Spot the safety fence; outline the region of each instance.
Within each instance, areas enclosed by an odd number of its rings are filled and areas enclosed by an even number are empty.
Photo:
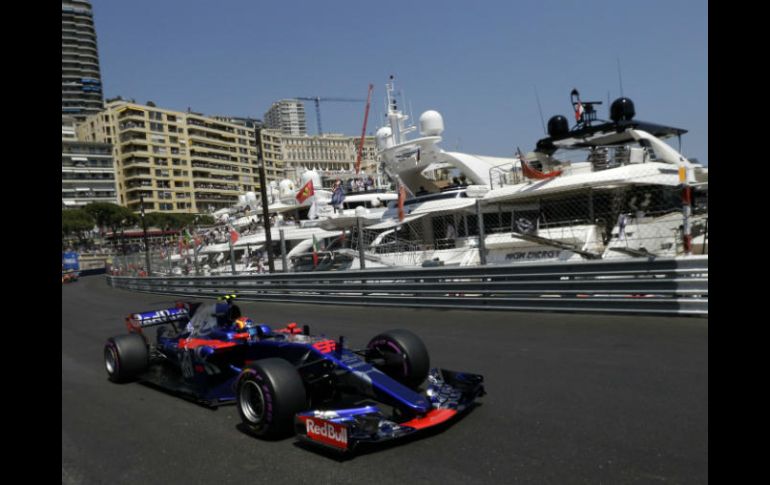
[[[113,287],[142,292],[193,297],[214,297],[234,292],[241,300],[365,306],[386,306],[483,310],[505,310],[620,313],[708,316],[708,255],[673,258],[585,261],[562,263],[532,263],[502,266],[442,267],[411,269],[383,269],[244,275],[154,277],[107,276],[107,283]]]
[[[198,276],[266,273],[272,256],[275,269],[282,272],[387,268],[400,269],[428,266],[476,266],[544,262],[572,262],[592,260],[642,260],[708,254],[708,183],[679,184],[676,170],[666,174],[635,175],[630,183],[607,184],[578,190],[535,191],[537,184],[495,188],[504,192],[494,197],[484,196],[484,186],[450,187],[448,191],[418,196],[404,201],[404,218],[397,218],[394,206],[381,219],[353,220],[322,230],[323,224],[301,228],[294,224],[277,224],[272,228],[271,245],[265,246],[264,228],[257,225],[241,228],[239,239],[230,246],[231,234],[222,227],[202,233],[202,237],[173,237],[151,245],[146,254],[141,244],[118,243],[107,271],[113,275]],[[599,171],[597,176],[608,176],[609,171]],[[313,255],[314,240],[318,248]]]

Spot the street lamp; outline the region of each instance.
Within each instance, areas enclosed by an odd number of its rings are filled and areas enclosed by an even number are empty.
[[[143,198],[143,194],[140,192],[140,210],[141,218],[143,229],[143,237],[145,248],[145,256],[147,272],[147,277],[152,275],[148,240],[144,206]]]
[[[271,250],[272,243],[267,194],[265,166],[264,158],[262,153],[261,144],[261,128],[255,126],[255,135],[257,158],[259,168],[260,188],[261,200],[263,211],[263,220],[265,232],[265,246],[268,258],[268,267],[271,274],[275,272],[274,262]]]

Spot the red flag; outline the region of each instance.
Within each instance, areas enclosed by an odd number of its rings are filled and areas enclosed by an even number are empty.
[[[231,228],[230,231],[230,239],[232,244],[235,244],[239,238],[239,235],[237,231],[233,228]]]
[[[405,216],[404,213],[404,204],[406,197],[406,190],[403,184],[399,186],[398,209],[398,213],[399,221],[403,221]]]
[[[576,122],[580,122],[582,118],[584,113],[584,109],[582,104],[579,99],[575,108],[575,114]]]
[[[314,195],[314,189],[312,180],[310,180],[300,189],[296,196],[297,201],[300,203],[304,202],[309,197]]]

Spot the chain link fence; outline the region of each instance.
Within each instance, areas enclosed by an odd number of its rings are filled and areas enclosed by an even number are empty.
[[[508,193],[477,199],[465,197],[460,191],[443,199],[433,196],[423,205],[419,197],[414,200],[403,221],[384,220],[358,230],[356,226],[340,231],[336,237],[318,237],[315,254],[310,240],[304,241],[304,250],[285,257],[286,271],[318,271],[368,268],[496,265],[550,261],[612,260],[708,254],[708,182],[680,186],[676,172],[669,174],[641,175],[630,180],[608,181],[575,189],[573,185],[561,189],[556,179],[543,190],[533,191],[541,182],[537,181],[512,187]],[[153,276],[254,274],[267,272],[267,252],[263,246],[235,245],[231,251],[225,231],[220,231],[196,248],[173,238],[151,244],[149,255]],[[125,248],[119,245],[108,270],[111,274],[137,276],[147,274],[146,256],[142,243]],[[274,236],[271,250],[277,272],[284,272],[284,260],[279,243]],[[585,180],[596,180],[603,172],[593,172]],[[452,209],[440,209],[451,200]],[[254,227],[252,233],[264,230]]]
[[[588,189],[570,193],[556,191],[536,198],[525,197],[481,203],[478,210],[474,205],[458,211],[426,213],[422,216],[408,215],[402,224],[380,230],[365,230],[361,241],[368,259],[386,266],[414,266],[496,264],[508,264],[520,262],[666,257],[688,254],[708,254],[708,183],[690,186],[690,198],[685,197],[685,188],[680,185],[655,184],[640,177],[634,184],[616,187]],[[367,262],[367,267],[378,266]],[[689,227],[690,238],[685,237]]]

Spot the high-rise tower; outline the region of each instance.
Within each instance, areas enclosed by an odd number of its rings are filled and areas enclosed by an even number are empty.
[[[278,130],[283,134],[294,135],[303,135],[307,133],[304,105],[301,101],[294,99],[285,99],[273,103],[271,107],[264,115],[264,123],[267,128]]]
[[[101,111],[103,107],[103,96],[96,38],[91,5],[88,0],[62,0],[62,115],[71,116],[79,122],[84,120],[86,116]]]

